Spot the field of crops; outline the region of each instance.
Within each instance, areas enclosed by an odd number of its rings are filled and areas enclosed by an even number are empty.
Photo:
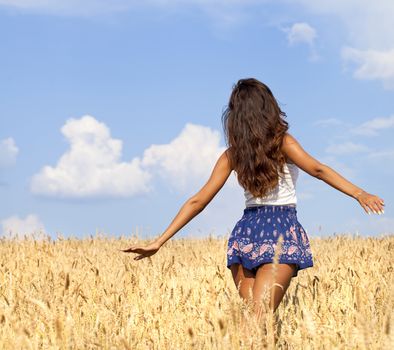
[[[252,349],[394,349],[393,255],[394,235],[371,238],[342,235],[326,238],[310,238],[315,267],[300,271],[292,281],[275,315],[268,315],[259,325],[249,320],[247,305],[239,296],[226,263],[226,238],[174,239],[167,242],[155,256],[136,261],[131,258],[136,255],[123,253],[117,250],[127,248],[136,241],[135,237],[114,238],[97,235],[83,240],[59,238],[55,240],[0,240],[0,349]]]

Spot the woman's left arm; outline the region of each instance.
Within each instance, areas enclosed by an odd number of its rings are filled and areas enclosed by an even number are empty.
[[[206,184],[194,195],[187,200],[182,206],[178,213],[167,228],[162,235],[149,245],[150,247],[149,252],[156,251],[168,240],[173,236],[203,210],[221,189],[227,180],[232,170],[228,155],[228,148],[218,159]],[[134,246],[124,251],[127,252],[134,252],[142,254],[140,258],[145,257],[144,252],[144,247],[138,246]]]

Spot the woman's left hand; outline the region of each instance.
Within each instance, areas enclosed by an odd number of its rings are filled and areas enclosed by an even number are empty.
[[[364,191],[361,191],[356,197],[359,203],[363,208],[366,212],[368,215],[371,212],[378,214],[383,214],[384,212],[384,204],[385,206],[383,199],[377,196]]]
[[[158,243],[154,242],[145,246],[135,245],[127,249],[121,251],[128,253],[134,253],[141,254],[135,257],[134,256],[134,260],[138,260],[154,255],[161,247]]]

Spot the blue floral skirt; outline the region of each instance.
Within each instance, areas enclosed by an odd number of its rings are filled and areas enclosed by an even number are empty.
[[[276,245],[280,234],[283,236],[282,248],[279,257],[279,263],[295,263],[297,267],[293,277],[298,276],[298,271],[313,266],[313,258],[308,237],[306,232],[298,220],[296,206],[290,204],[288,205],[264,205],[245,208],[242,218],[237,222],[229,237],[227,249],[227,266],[229,269],[232,264],[237,263],[254,272],[256,272],[259,266],[265,263],[272,263],[274,258]]]

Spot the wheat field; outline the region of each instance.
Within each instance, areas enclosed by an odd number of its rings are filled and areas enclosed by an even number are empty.
[[[394,236],[362,237],[347,234],[321,238],[309,238],[314,259],[314,267],[301,271],[292,281],[281,304],[274,315],[268,314],[260,324],[251,320],[247,303],[240,298],[233,282],[230,270],[226,268],[226,237],[209,237],[202,239],[179,238],[168,241],[156,255],[137,261],[132,259],[135,255],[117,251],[142,240],[135,236],[117,238],[98,234],[84,239],[69,238],[45,239],[1,240],[0,293],[0,349],[269,349],[394,349],[393,318],[393,258]]]

